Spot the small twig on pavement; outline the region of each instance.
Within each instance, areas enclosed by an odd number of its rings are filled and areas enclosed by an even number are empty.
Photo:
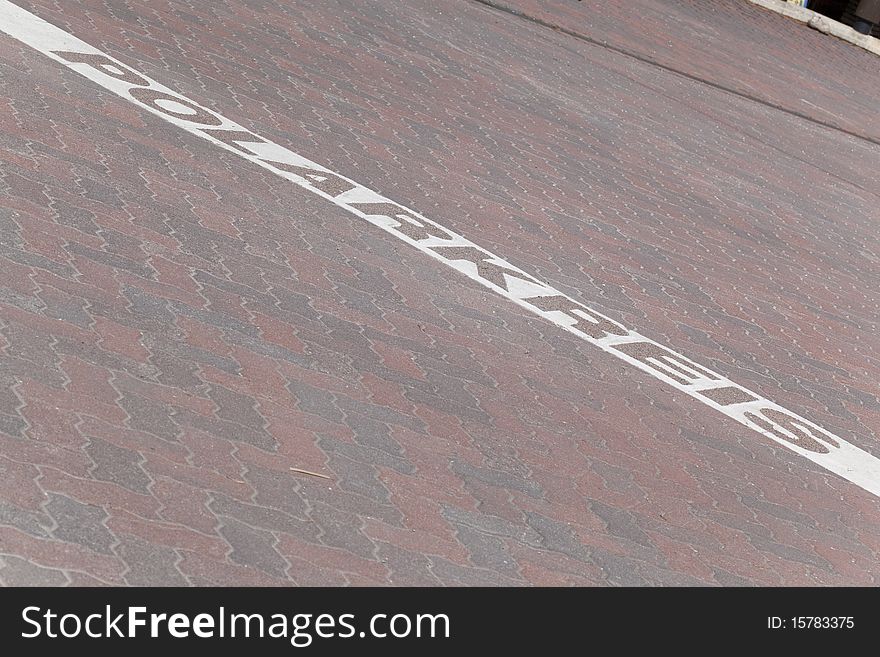
[[[330,479],[330,477],[326,475],[294,467],[290,467],[289,469],[294,472],[300,473],[317,477],[326,479]]]

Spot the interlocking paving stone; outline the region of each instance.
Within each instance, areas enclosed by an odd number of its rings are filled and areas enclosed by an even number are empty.
[[[6,586],[62,586],[68,584],[70,580],[64,573],[56,569],[44,568],[36,565],[23,558],[6,555],[0,557],[0,582]]]
[[[880,500],[494,296],[315,197],[130,105],[6,36],[0,36],[0,578],[3,584],[422,584],[801,585],[877,584]],[[580,39],[474,2],[253,3],[185,1],[154,3],[17,1],[20,5],[193,99],[448,226],[610,316],[802,414],[876,455],[880,414],[877,387],[878,243],[875,187],[877,75],[871,56],[744,3],[505,0],[505,4],[585,37]]]

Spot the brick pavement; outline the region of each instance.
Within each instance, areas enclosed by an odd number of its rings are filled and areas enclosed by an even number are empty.
[[[712,2],[665,0],[640,0],[636,3],[598,0],[475,0],[482,3],[552,27],[580,38],[652,63],[672,71],[756,100],[797,116],[849,132],[878,143],[880,131],[876,119],[876,56],[857,47],[775,14],[759,6],[746,7],[742,1]]]
[[[354,223],[342,212],[141,111],[6,37],[0,37],[2,99],[0,293],[0,580],[7,583],[249,584],[870,584],[876,580],[878,499],[517,309],[426,258]],[[435,218],[581,299],[822,424],[865,450],[878,452],[876,196],[872,188],[878,146],[487,7],[466,3],[285,4],[227,3],[19,3],[191,98]],[[788,100],[803,72],[794,67],[804,29],[745,5],[729,14],[748,27],[772,25],[793,45],[778,52],[776,83],[744,82]],[[603,3],[604,38],[632,48],[622,3]],[[873,92],[862,87],[833,105],[852,133]],[[664,62],[670,69],[694,66],[693,41],[682,27]],[[712,30],[700,3],[651,3],[655,17],[666,8]],[[739,66],[725,59],[698,72],[728,87]],[[816,79],[851,56],[826,39],[830,61]],[[719,40],[737,42],[746,31],[731,27]],[[560,2],[553,21],[576,20]],[[327,474],[329,481],[296,473],[291,467]]]

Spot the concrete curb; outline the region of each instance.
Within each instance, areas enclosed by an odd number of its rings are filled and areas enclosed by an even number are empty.
[[[788,3],[783,0],[745,0],[750,3],[803,23],[823,33],[834,36],[874,54],[880,56],[880,40],[870,36],[858,33],[852,28],[809,9],[804,8]]]

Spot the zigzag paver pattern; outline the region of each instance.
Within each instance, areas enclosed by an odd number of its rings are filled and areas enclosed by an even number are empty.
[[[7,37],[0,36],[0,581],[5,584],[254,585],[326,584],[493,585],[875,584],[880,570],[880,500],[734,423],[358,223],[337,208],[153,117]],[[283,3],[236,0],[216,2],[39,2],[19,4],[216,111],[430,216],[589,304],[827,427],[862,448],[878,453],[878,297],[877,172],[880,147],[472,2]],[[645,4],[644,31],[673,11],[730,43],[749,27],[773,25],[780,89],[806,75],[794,67],[803,28],[734,2],[720,23],[699,2],[652,1]],[[608,3],[514,3],[585,30],[578,17],[603,15],[602,38],[631,47],[622,0]],[[876,73],[858,71],[873,84],[834,106],[854,131],[857,107],[877,106]],[[825,38],[815,45],[843,67],[868,56]],[[690,46],[664,52],[664,65],[692,66]],[[708,60],[697,73],[723,79],[736,66]]]

